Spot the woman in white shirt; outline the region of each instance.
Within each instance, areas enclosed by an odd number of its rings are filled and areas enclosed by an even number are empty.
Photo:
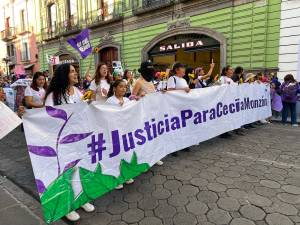
[[[228,65],[222,69],[222,73],[220,78],[219,81],[220,84],[236,84],[232,79],[234,72],[233,68],[229,65]]]
[[[167,84],[167,89],[168,91],[177,90],[183,90],[187,93],[190,92],[190,89],[188,85],[186,80],[183,78],[185,75],[185,66],[179,62],[176,62],[173,66],[173,67],[172,71],[174,75],[169,77]],[[178,156],[177,152],[175,152],[170,155],[177,157]],[[185,148],[184,151],[189,151],[189,148]]]
[[[109,104],[122,106],[129,102],[130,100],[126,97],[125,96],[127,88],[127,82],[124,80],[117,80],[111,84],[110,89],[107,96],[108,98],[106,102],[107,103]]]
[[[185,75],[185,66],[182,64],[178,62],[173,65],[173,71],[174,75],[170,77],[169,78],[167,84],[167,89],[168,91],[173,90],[183,90],[188,93],[189,91],[190,93],[190,89],[188,85],[186,80],[183,78]]]
[[[42,108],[44,105],[45,96],[47,88],[47,84],[45,75],[44,74],[40,72],[36,72],[33,77],[32,83],[31,86],[26,87],[24,95],[25,97],[25,103],[27,108]]]
[[[121,106],[121,107],[131,101],[126,97],[125,96],[127,88],[127,84],[125,80],[117,80],[112,83],[109,91],[107,96],[108,98],[106,102],[107,103],[112,105]],[[130,179],[125,182],[127,184],[131,184],[135,181],[132,179]],[[123,184],[121,184],[114,188],[118,190],[123,188]]]
[[[127,96],[128,98],[131,94],[133,90],[134,85],[136,81],[133,76],[133,75],[132,71],[128,70],[125,70],[124,72],[123,79],[126,80],[127,84],[126,98]]]
[[[82,101],[81,98],[82,95],[78,88],[73,85],[78,84],[78,75],[75,69],[72,65],[68,64],[62,64],[56,69],[46,94],[45,106],[50,106],[79,103]],[[73,211],[66,215],[66,218],[71,221],[76,221],[80,219],[79,213]],[[96,209],[91,203],[87,203],[81,206],[86,212],[92,212]]]
[[[93,91],[94,92],[93,99],[97,101],[101,101],[106,100],[107,95],[110,88],[111,79],[110,75],[108,71],[107,65],[103,63],[100,63],[97,67],[94,78],[89,87],[89,89]]]

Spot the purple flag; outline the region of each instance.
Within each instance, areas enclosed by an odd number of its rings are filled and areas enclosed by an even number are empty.
[[[83,30],[82,29],[81,33],[74,38],[71,38],[66,41],[74,48],[78,51],[83,59],[87,57],[92,51],[92,47],[89,38],[89,31],[87,28]]]

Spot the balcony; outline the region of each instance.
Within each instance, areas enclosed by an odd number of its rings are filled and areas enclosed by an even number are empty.
[[[58,35],[59,33],[57,28],[56,27],[56,26],[54,26],[50,28],[42,28],[41,30],[41,34],[42,40],[49,40],[54,39],[59,36]]]
[[[122,11],[123,7],[122,6],[122,2],[118,2],[111,5],[104,5],[104,7],[90,12],[86,13],[86,24],[90,27],[94,27],[100,25],[104,23],[112,22],[118,20],[122,18]]]
[[[133,13],[136,15],[140,14],[161,8],[169,6],[175,3],[176,2],[178,2],[178,0],[137,0],[133,5]]]
[[[18,35],[23,35],[29,33],[34,31],[32,30],[34,30],[32,26],[30,27],[24,26],[20,26],[17,30]]]
[[[1,39],[6,42],[14,39],[15,37],[16,39],[16,33],[15,28],[11,27],[7,28],[5,30],[1,31]]]
[[[65,22],[59,23],[57,28],[58,30],[58,34],[61,35],[69,35],[78,32],[80,29],[80,24],[78,20],[75,16],[71,16],[70,19],[63,21]]]
[[[80,25],[79,21],[73,18],[72,18],[59,23],[55,23],[53,26],[44,28],[41,29],[41,38],[46,41],[49,40],[54,39],[60,36],[65,36],[70,35],[79,31],[80,31]]]

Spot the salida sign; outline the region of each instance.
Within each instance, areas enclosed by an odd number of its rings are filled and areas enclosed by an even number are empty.
[[[196,40],[198,41],[191,41],[179,43],[164,45],[160,46],[160,52],[169,51],[171,50],[175,50],[183,48],[191,48],[203,46],[203,42],[200,40]]]

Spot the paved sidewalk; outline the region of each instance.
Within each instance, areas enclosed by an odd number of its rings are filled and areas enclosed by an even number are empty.
[[[279,123],[274,123],[246,131],[246,136],[234,136],[229,139],[215,138],[192,147],[190,152],[180,151],[178,157],[167,156],[164,160],[164,166],[154,166],[147,172],[136,178],[134,184],[125,186],[123,190],[115,190],[92,202],[96,205],[96,212],[89,214],[78,209],[82,219],[75,225],[197,225],[300,225],[300,128],[293,128],[289,125],[284,126]],[[0,141],[0,173],[5,175],[28,193],[37,197],[32,171],[23,134],[18,129]],[[11,183],[4,179],[0,187],[0,213],[10,204],[12,209],[17,209],[12,218],[16,219],[16,224],[9,223],[8,218],[9,213],[5,211],[0,216],[0,225],[19,225],[17,220],[21,220],[21,225],[30,225],[33,219],[37,225],[41,223],[42,214],[39,203],[28,195],[30,199],[22,199],[24,192],[16,187],[9,188]],[[61,219],[57,224],[65,224]],[[2,202],[2,194],[5,198]],[[5,206],[1,205],[5,202]]]
[[[0,176],[0,225],[45,225],[47,224],[43,221],[41,208],[39,202],[37,201],[27,194],[23,192],[24,191],[4,177]],[[53,224],[60,225],[66,225],[62,220],[58,222]]]

